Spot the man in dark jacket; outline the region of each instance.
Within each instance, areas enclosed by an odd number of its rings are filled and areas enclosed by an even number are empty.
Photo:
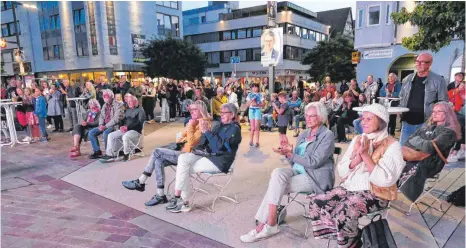
[[[115,160],[122,145],[124,154],[123,161],[127,161],[132,148],[139,143],[140,136],[142,135],[143,125],[146,118],[145,112],[142,107],[138,105],[138,100],[135,96],[131,95],[128,98],[128,107],[125,111],[124,115],[124,119],[120,122],[120,126],[119,130],[113,132],[108,135],[107,145],[106,150],[106,156],[103,156],[100,161],[103,162],[110,162]]]
[[[99,102],[102,107],[105,102],[104,102],[102,93],[104,89],[110,89],[111,87],[105,81],[104,76],[101,75],[98,80],[97,84],[95,87],[97,96],[96,97]]]
[[[241,129],[239,123],[235,121],[238,110],[236,106],[232,103],[222,104],[221,111],[221,124],[216,126],[212,131],[208,121],[201,121],[200,126],[202,134],[200,144],[194,148],[193,153],[184,153],[178,158],[177,173],[175,187],[175,197],[171,199],[166,209],[173,213],[188,212],[192,209],[188,201],[191,190],[190,177],[190,173],[208,172],[215,173],[227,173],[232,169],[232,165],[235,159],[238,148],[241,142]]]
[[[67,99],[72,98],[79,97],[80,94],[81,96],[81,91],[79,87],[75,87],[76,84],[72,86],[70,84],[68,79],[64,79],[63,82],[63,87],[59,88],[63,95],[66,95]],[[67,108],[69,114],[70,124],[70,129],[67,130],[67,132],[71,132],[74,126],[78,124],[78,119],[76,107],[76,102],[74,101],[68,101]]]
[[[116,94],[121,94],[121,97],[124,98],[124,97],[130,88],[131,87],[131,83],[127,81],[126,76],[127,75],[122,75],[120,78],[120,79],[119,83],[115,84],[116,90]]]

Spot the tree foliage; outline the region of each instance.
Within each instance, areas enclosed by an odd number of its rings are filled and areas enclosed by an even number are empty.
[[[333,81],[338,82],[336,81],[349,80],[356,76],[355,67],[352,63],[353,41],[347,37],[343,36],[337,36],[335,38],[320,42],[303,57],[302,64],[311,66],[308,72],[315,80],[320,80],[326,76],[330,76]]]
[[[151,77],[165,77],[180,80],[192,80],[203,77],[207,66],[207,60],[205,56],[198,47],[190,42],[184,40],[168,37],[165,39],[152,39],[143,52],[144,56],[150,60],[145,62],[146,67],[145,68],[146,73]]]
[[[435,52],[439,51],[443,47],[449,45],[453,37],[464,40],[465,36],[465,2],[461,1],[422,1],[420,2],[416,2],[416,8],[410,13],[407,12],[406,8],[402,8],[400,12],[390,14],[395,24],[404,24],[408,22],[418,27],[418,32],[411,37],[406,37],[402,39],[402,44],[407,48],[414,51],[423,50],[431,50]]]

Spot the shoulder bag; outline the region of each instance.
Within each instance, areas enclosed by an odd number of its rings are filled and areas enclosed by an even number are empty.
[[[390,201],[395,200],[397,199],[397,195],[398,189],[396,183],[388,187],[380,187],[372,183],[370,183],[370,192],[374,195],[381,199],[382,199]],[[393,143],[393,140],[388,140],[390,139],[394,139],[390,136],[381,141],[383,143],[379,145],[372,154],[371,157],[377,167],[377,165],[380,159],[386,151],[387,147]]]

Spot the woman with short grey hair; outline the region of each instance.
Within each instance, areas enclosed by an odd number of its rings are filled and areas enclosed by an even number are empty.
[[[238,109],[234,103],[226,103],[221,106],[222,109],[225,109],[234,114],[234,116],[236,116],[238,112]]]
[[[259,224],[248,233],[240,237],[241,241],[247,243],[255,242],[261,239],[267,238],[279,232],[277,221],[277,208],[285,194],[301,192],[322,193],[332,188],[334,184],[334,161],[333,157],[334,147],[334,134],[323,125],[327,122],[327,111],[324,105],[319,102],[312,102],[307,105],[304,113],[307,129],[298,136],[295,150],[290,144],[284,145],[282,149],[274,149],[274,151],[286,157],[292,166],[287,168],[276,168],[272,173],[269,183],[268,189],[255,217]]]

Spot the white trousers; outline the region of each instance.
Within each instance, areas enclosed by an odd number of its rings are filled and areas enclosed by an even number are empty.
[[[141,134],[136,131],[132,130],[126,131],[128,132],[123,133],[119,130],[118,130],[109,134],[107,140],[106,155],[111,156],[118,156],[117,152],[123,145],[123,150],[125,154],[129,154],[131,150],[132,147],[130,147],[130,140],[133,144],[137,144]],[[120,141],[122,140],[123,142]]]
[[[277,205],[281,204],[282,196],[289,193],[308,192],[314,192],[317,187],[314,181],[310,178],[308,174],[299,174],[295,172],[292,168],[276,168],[272,173],[268,188],[266,193],[255,217],[255,219],[262,223],[266,223],[268,217],[270,204]]]
[[[181,198],[184,200],[188,200],[191,195],[191,191],[190,174],[193,174],[203,172],[220,172],[220,170],[208,159],[204,157],[198,156],[191,153],[183,153],[178,158],[178,162],[176,171],[176,175],[175,190],[181,190]]]

